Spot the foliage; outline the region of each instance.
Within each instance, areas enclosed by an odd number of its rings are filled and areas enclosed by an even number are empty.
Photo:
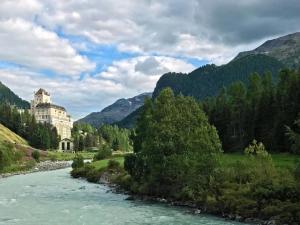
[[[108,168],[109,169],[113,169],[120,168],[120,166],[121,166],[119,161],[112,159],[108,161],[107,169]]]
[[[262,143],[273,152],[296,152],[298,143],[298,127],[294,122],[297,118],[300,108],[300,71],[289,70],[285,69],[279,73],[277,82],[273,82],[270,72],[262,76],[253,73],[249,78],[248,85],[240,82],[234,83],[226,89],[225,87],[218,96],[208,99],[202,103],[203,107],[209,118],[209,120],[217,129],[225,152],[237,152],[243,149],[254,139]],[[290,128],[286,132],[286,126]]]
[[[130,131],[127,129],[119,128],[118,126],[114,125],[104,125],[99,128],[99,135],[103,138],[105,142],[110,144],[113,150],[120,150],[124,152],[132,151],[131,150],[131,146],[129,138],[130,134]]]
[[[180,96],[175,97],[171,89],[164,89],[155,101],[147,100],[144,107],[143,112],[137,122],[136,134],[134,138],[134,154],[125,158],[125,167],[135,180],[140,182],[150,194],[167,195],[179,193],[187,186],[189,185],[196,193],[200,183],[203,188],[207,184],[210,174],[213,172],[218,162],[218,156],[221,151],[221,145],[215,128],[209,125],[208,120],[198,104],[192,98]],[[196,185],[195,179],[199,183]]]
[[[98,152],[95,155],[93,160],[95,161],[99,160],[103,160],[104,159],[112,156],[112,152],[109,146],[107,145],[102,145]]]
[[[40,158],[40,152],[38,150],[34,150],[31,155],[35,160],[37,162],[39,162]]]
[[[270,70],[274,76],[276,75],[279,70],[284,67],[282,63],[273,58],[263,55],[251,55],[230,62],[227,64],[221,66],[211,65],[205,65],[195,70],[188,74],[168,73],[162,76],[157,83],[153,96],[156,97],[159,95],[160,91],[167,87],[171,87],[175,94],[181,93],[186,96],[192,96],[199,100],[203,100],[204,98],[217,95],[223,87],[228,87],[232,83],[238,81],[247,82],[249,75],[255,72],[259,73],[263,73]]]
[[[13,144],[7,143],[2,143],[0,147],[0,171],[4,170],[5,168],[10,166],[14,163],[21,160],[22,156],[22,153],[14,150]]]
[[[60,138],[57,134],[57,129],[49,124],[37,123],[34,116],[30,115],[28,111],[22,112],[20,113],[16,108],[9,105],[5,103],[0,104],[0,123],[1,123],[14,132],[27,140],[31,146],[41,149],[57,149]]]
[[[24,109],[29,109],[30,107],[30,106],[29,102],[26,101],[21,99],[21,98],[11,91],[10,89],[0,82],[0,102],[4,102],[8,104],[13,105],[19,108]]]
[[[83,151],[89,148],[99,146],[99,135],[97,134],[97,130],[90,125],[85,123],[75,123],[73,128],[72,131],[72,136],[74,140],[74,147],[75,151]]]
[[[291,143],[291,151],[296,154],[300,154],[300,135],[299,131],[300,127],[300,120],[298,115],[298,118],[294,123],[295,130],[288,126],[286,126],[286,135],[289,139]]]
[[[82,168],[84,165],[84,157],[83,159],[82,155],[76,154],[76,155],[73,160],[72,167],[74,169],[78,168]]]

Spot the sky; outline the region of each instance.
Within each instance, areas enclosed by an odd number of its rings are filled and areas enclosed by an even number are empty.
[[[209,0],[163,0],[47,0],[0,0],[0,81],[24,99],[29,100],[33,98],[33,92],[41,87],[50,92],[54,103],[64,106],[75,120],[95,111],[98,111],[120,98],[128,98],[144,92],[152,92],[161,75],[169,71],[187,73],[202,65],[209,63],[220,65],[226,63],[236,56],[238,52],[253,49],[267,40],[291,33],[300,31],[300,0]]]

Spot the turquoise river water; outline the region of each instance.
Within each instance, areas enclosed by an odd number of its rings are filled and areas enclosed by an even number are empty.
[[[210,225],[238,225],[238,223],[206,215],[193,215],[188,213],[187,209],[168,206],[163,204],[149,203],[138,201],[131,201],[125,200],[128,196],[121,194],[116,194],[111,192],[108,187],[102,185],[89,183],[83,180],[76,179],[72,179],[69,174],[70,168],[53,171],[39,172],[25,175],[21,175],[0,179],[0,225],[137,225],[151,224],[156,225],[193,225],[197,224]]]

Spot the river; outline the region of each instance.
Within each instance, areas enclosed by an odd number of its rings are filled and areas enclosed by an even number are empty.
[[[0,225],[101,225],[133,225],[137,224],[142,225],[146,224],[163,225],[192,225],[196,224],[211,225],[238,225],[238,223],[206,215],[193,215],[188,213],[186,209],[175,207],[171,207],[163,204],[149,203],[138,201],[131,201],[125,200],[128,196],[121,194],[117,194],[110,192],[108,187],[102,185],[89,183],[83,180],[73,179],[69,176],[70,168],[53,171],[39,172],[25,175],[21,175],[0,179]]]

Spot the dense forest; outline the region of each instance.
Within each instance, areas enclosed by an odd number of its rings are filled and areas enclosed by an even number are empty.
[[[250,74],[255,72],[262,74],[268,70],[275,78],[280,69],[284,67],[284,65],[274,58],[263,55],[250,55],[230,62],[222,66],[208,65],[203,66],[186,75],[186,74],[169,73],[162,76],[157,83],[153,96],[156,98],[161,90],[167,87],[171,87],[175,94],[179,94],[180,93],[186,96],[192,96],[199,100],[203,100],[204,98],[217,95],[222,88],[227,86],[236,81],[247,82]]]
[[[59,142],[60,138],[57,134],[57,129],[49,124],[45,124],[37,123],[34,117],[29,114],[28,109],[23,112],[19,112],[17,108],[6,103],[0,103],[0,123],[8,128],[28,141],[31,146],[36,148],[45,150],[50,149],[57,149]]]
[[[22,99],[10,90],[10,89],[0,82],[0,102],[3,103],[5,102],[11,105],[13,105],[17,107],[17,108],[28,109],[30,108],[30,103]]]
[[[228,162],[222,152],[221,141],[214,126],[210,125],[208,118],[202,108],[194,99],[180,95],[175,96],[171,89],[164,89],[155,100],[147,100],[138,120],[134,140],[134,153],[125,157],[124,167],[126,171],[114,181],[135,194],[161,197],[180,204],[190,204],[190,203],[204,211],[232,218],[237,218],[241,221],[251,218],[259,218],[265,220],[271,220],[270,224],[300,224],[300,162],[286,168],[275,166],[273,159],[263,144],[253,139],[243,151],[244,155],[240,155],[240,160]],[[297,96],[295,79],[291,84],[291,80],[300,75],[292,71],[283,71],[280,76],[280,80],[277,88],[282,87],[281,91],[274,93],[283,102],[287,100],[289,92]],[[246,90],[242,83],[232,84],[233,90],[237,90],[235,97],[246,98]],[[238,111],[234,111],[232,119],[241,118],[243,114]],[[253,75],[249,87],[254,88],[252,82],[260,80],[259,76]],[[235,110],[250,110],[242,105],[234,105]],[[288,101],[286,106],[296,109],[293,101]],[[247,99],[254,99],[259,92],[255,91]],[[272,84],[267,74],[261,82],[268,80],[267,84]],[[282,110],[272,113],[282,115]],[[287,121],[286,116],[282,116],[282,121]],[[218,107],[225,109],[219,101]],[[233,103],[239,103],[240,99],[236,99]],[[264,107],[270,107],[270,103],[266,103]],[[267,91],[276,90],[275,86]],[[250,111],[251,115],[255,115],[254,111]],[[284,133],[286,129],[282,127]]]
[[[272,152],[290,152],[300,154],[300,149],[291,149],[292,142],[290,132],[298,129],[295,123],[300,112],[300,71],[297,71],[285,69],[280,72],[275,83],[271,74],[267,73],[262,76],[255,74],[251,75],[247,83],[237,82],[233,83],[227,88],[223,88],[218,96],[208,99],[202,103],[204,109],[208,116],[210,121],[217,129],[225,152],[241,151],[254,139],[261,142]]]

